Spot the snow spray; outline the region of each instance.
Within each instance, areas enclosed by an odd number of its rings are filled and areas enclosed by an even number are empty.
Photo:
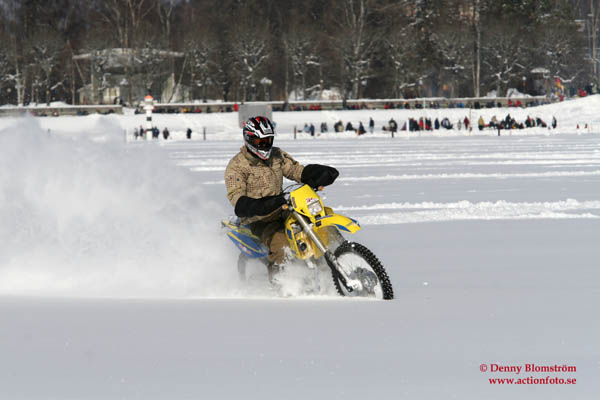
[[[219,218],[227,213],[223,200],[208,198],[192,172],[172,164],[163,150],[153,145],[124,145],[120,127],[105,126],[104,135],[100,141],[83,133],[76,135],[44,132],[34,118],[18,118],[0,132],[0,295],[23,295],[77,297],[166,297],[173,298],[228,295],[231,284],[236,284],[235,271],[236,254],[220,234]]]

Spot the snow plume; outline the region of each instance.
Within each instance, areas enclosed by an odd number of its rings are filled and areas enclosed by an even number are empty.
[[[171,164],[162,150],[152,145],[128,146],[123,143],[122,130],[117,128],[112,136],[109,128],[101,135],[62,135],[42,130],[34,119],[19,119],[0,131],[0,282],[0,295],[123,297],[171,297],[220,296],[227,295],[235,284],[235,253],[220,232],[219,217],[227,213],[222,203],[209,199],[196,177],[189,171]]]

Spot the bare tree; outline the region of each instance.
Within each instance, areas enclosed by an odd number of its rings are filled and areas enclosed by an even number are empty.
[[[188,36],[185,41],[184,51],[187,68],[190,74],[190,83],[193,87],[201,90],[203,100],[207,99],[209,89],[213,81],[211,77],[211,69],[214,64],[213,59],[216,48],[216,43],[205,33],[200,35],[197,30],[193,30]]]
[[[156,0],[156,6],[161,23],[163,33],[167,38],[170,42],[171,36],[171,29],[172,23],[173,13],[178,2],[177,0]]]
[[[155,0],[104,0],[100,3],[99,14],[105,24],[114,30],[118,44],[122,48],[130,48],[135,47],[136,41],[142,41],[145,39],[140,34],[142,25],[145,21],[146,17],[153,11],[156,5]]]
[[[409,40],[410,36],[411,27],[405,27],[404,29],[400,29],[390,36],[385,40],[387,53],[393,69],[393,96],[397,98],[403,97],[405,89],[411,89],[416,88],[419,82],[423,80],[425,76],[417,51],[418,42]]]
[[[434,34],[434,39],[436,43],[436,47],[439,52],[441,63],[441,82],[448,82],[450,91],[450,97],[455,97],[457,94],[457,89],[461,83],[468,79],[469,75],[474,69],[473,63],[472,42],[468,30],[462,28],[460,24],[456,23],[456,25],[448,26]],[[479,91],[476,87],[475,92],[478,96]]]
[[[310,68],[317,68],[321,66],[318,50],[315,45],[316,39],[314,34],[309,30],[301,30],[296,26],[284,35],[283,40],[284,48],[291,67],[294,79],[294,91],[297,100],[299,91],[303,100],[307,100],[307,79]]]
[[[0,96],[4,96],[4,88],[6,87],[9,94],[12,90],[12,86],[14,85],[14,74],[13,63],[11,62],[9,38],[2,32],[0,30],[0,92],[1,90]],[[10,101],[8,93],[6,97],[8,102]]]
[[[376,38],[368,23],[373,0],[346,0],[340,2],[339,17],[339,25],[335,32],[334,40],[338,47],[342,62],[343,80],[350,85],[350,96],[353,98],[358,98],[360,93],[361,84],[371,77],[372,59],[375,48],[375,44]],[[344,83],[344,93],[346,93],[345,87]]]
[[[600,0],[589,0],[589,12],[586,19],[587,21],[587,27],[589,58],[592,64],[593,72],[593,78],[597,86],[600,85],[600,56],[598,36],[600,33]]]
[[[471,16],[471,21],[473,44],[472,73],[473,95],[480,98],[481,61],[481,24],[482,2],[481,0],[471,0],[472,11]]]
[[[520,33],[512,30],[504,24],[499,24],[491,27],[486,31],[485,39],[482,43],[482,62],[486,68],[486,75],[491,86],[495,87],[498,96],[505,94],[508,87],[511,82],[516,83],[529,71],[531,49],[527,47],[525,39]]]
[[[235,68],[239,76],[240,87],[243,101],[247,101],[256,97],[257,86],[260,70],[264,65],[269,56],[266,40],[266,35],[259,33],[253,33],[249,32],[239,36],[238,41],[234,44]]]
[[[36,32],[29,37],[26,43],[25,55],[27,56],[29,69],[32,75],[32,98],[39,102],[41,98],[40,91],[44,94],[45,102],[49,104],[51,92],[64,83],[62,79],[57,79],[55,74],[61,66],[64,60],[64,55],[66,44],[58,32],[51,28],[47,27],[40,27]]]
[[[19,23],[22,4],[17,0],[7,0],[1,4],[3,13],[3,26],[6,30],[2,38],[3,46],[2,51],[8,65],[7,73],[4,77],[4,81],[14,86],[17,96],[17,105],[23,105],[25,101],[25,93],[27,82],[23,57],[22,52],[22,46],[23,30]]]
[[[581,36],[572,14],[570,4],[564,0],[558,0],[553,3],[549,12],[538,17],[539,26],[536,31],[539,35],[536,45],[536,61],[540,66],[544,66],[549,72],[550,76],[558,78],[564,83],[570,83],[575,81],[585,70],[585,66],[581,61],[585,55],[581,45]]]

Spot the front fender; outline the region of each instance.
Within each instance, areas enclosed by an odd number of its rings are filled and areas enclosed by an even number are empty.
[[[360,226],[358,222],[351,218],[342,215],[336,214],[329,214],[322,217],[316,219],[315,226],[318,228],[329,226],[334,226],[338,228],[341,232],[347,232],[352,234],[359,230]]]

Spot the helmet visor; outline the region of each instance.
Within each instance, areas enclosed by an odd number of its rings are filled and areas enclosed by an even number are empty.
[[[249,138],[249,143],[253,146],[260,150],[270,150],[273,144],[273,137],[262,138],[256,137],[253,137]]]

